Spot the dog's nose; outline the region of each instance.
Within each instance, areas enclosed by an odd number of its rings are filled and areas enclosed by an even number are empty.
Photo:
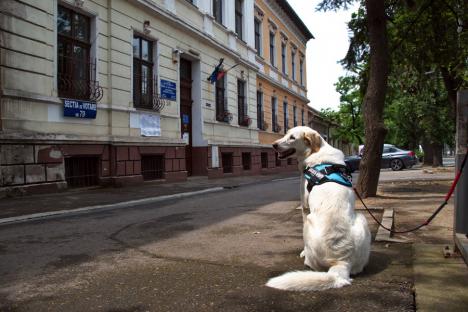
[[[272,145],[275,150],[278,146],[278,145],[279,144],[275,143]]]

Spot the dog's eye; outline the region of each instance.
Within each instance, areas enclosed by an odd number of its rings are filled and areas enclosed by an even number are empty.
[[[291,135],[290,138],[290,140],[295,140],[295,139],[294,135]]]

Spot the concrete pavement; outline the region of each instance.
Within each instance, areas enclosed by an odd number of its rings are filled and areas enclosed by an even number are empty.
[[[421,267],[440,250],[435,246],[432,253],[420,253],[427,246],[451,244],[451,229],[454,205],[449,204],[431,226],[419,232],[396,237],[407,239],[410,243],[373,243],[370,263],[363,274],[356,276],[351,287],[314,293],[293,293],[274,290],[263,286],[267,279],[287,271],[304,269],[299,253],[302,248],[301,215],[295,208],[298,204],[298,179],[287,176],[245,177],[225,182],[226,189],[220,192],[139,205],[126,209],[99,211],[91,211],[86,214],[60,217],[0,227],[0,311],[311,311],[415,311],[430,311],[435,296],[426,290],[435,288],[438,281],[444,281],[438,289],[437,303],[442,307],[449,299],[455,310],[468,304],[467,298],[462,296],[468,289],[460,275],[465,267],[458,257],[447,259],[438,257],[436,266]],[[383,183],[379,189],[379,197],[365,200],[370,206],[392,208],[395,212],[395,227],[400,228],[410,227],[425,219],[439,203],[449,186],[449,181],[407,181]],[[117,194],[124,189],[111,190],[105,189],[94,192],[111,191],[109,198],[132,198]],[[206,188],[212,180],[192,181],[192,186]],[[56,205],[79,202],[81,195],[71,200],[55,200]],[[367,216],[374,235],[378,227]],[[448,277],[439,280],[435,267]],[[149,189],[158,189],[154,184],[148,184]],[[173,186],[179,190],[184,186]]]

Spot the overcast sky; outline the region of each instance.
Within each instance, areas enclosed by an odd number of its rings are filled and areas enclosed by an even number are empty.
[[[322,0],[287,0],[314,36],[316,38],[310,40],[307,46],[307,82],[308,96],[311,106],[318,110],[329,107],[336,109],[339,104],[339,95],[335,90],[335,84],[340,76],[345,75],[345,72],[337,62],[345,56],[349,45],[347,28],[346,24],[350,19],[351,13],[357,10],[359,1],[356,1],[354,6],[347,11],[342,10],[335,12],[315,12],[316,5]]]

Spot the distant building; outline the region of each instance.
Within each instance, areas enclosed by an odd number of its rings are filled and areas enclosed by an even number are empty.
[[[255,21],[254,28],[255,46],[257,51],[256,60],[259,70],[257,77],[257,117],[258,128],[262,130],[259,134],[259,142],[267,146],[262,152],[262,165],[270,167],[280,166],[286,162],[276,158],[276,154],[267,148],[271,142],[281,137],[291,128],[295,126],[308,124],[308,109],[306,66],[306,44],[313,36],[288,3],[284,0],[255,0]],[[292,165],[290,160],[287,165]]]
[[[93,185],[138,183],[144,180],[164,179],[168,181],[185,180],[190,174],[217,177],[282,170],[288,165],[274,162],[272,149],[266,147],[281,134],[265,127],[266,123],[272,124],[270,98],[276,97],[276,124],[281,125],[284,102],[288,105],[288,127],[302,123],[306,103],[305,76],[305,44],[310,36],[286,1],[233,0],[229,1],[210,0],[92,1],[84,0],[35,1],[31,0],[13,1],[0,13],[2,21],[2,48],[0,52],[0,109],[0,187],[26,189],[36,191]],[[281,42],[287,43],[287,76],[280,75],[278,69],[268,70],[266,51],[257,51],[258,30],[266,49],[268,33],[274,33],[274,50],[279,63]],[[208,79],[222,58],[225,75],[213,83]],[[257,22],[260,7],[264,18],[259,30]],[[264,107],[259,108],[259,91],[265,99]],[[267,151],[266,167],[263,151]]]

